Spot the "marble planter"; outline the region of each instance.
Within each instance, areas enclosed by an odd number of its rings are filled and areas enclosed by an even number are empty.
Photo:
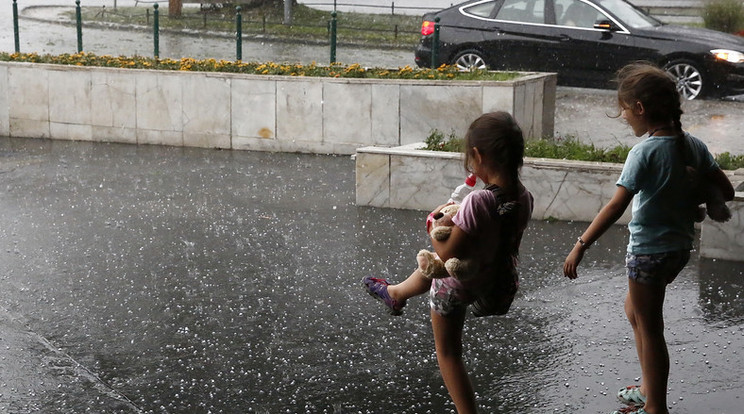
[[[246,150],[349,154],[363,146],[396,146],[421,141],[435,128],[444,132],[464,130],[471,120],[485,111],[503,110],[513,113],[529,137],[553,136],[556,79],[554,74],[527,73],[515,80],[502,82],[354,79],[249,75],[214,73],[122,69],[8,62],[0,62],[0,135],[22,137],[237,149]]]
[[[356,153],[356,205],[429,211],[447,200],[452,189],[463,182],[465,175],[462,154],[419,150],[424,144],[417,143],[394,148],[368,147],[359,148]],[[527,158],[521,172],[522,180],[535,197],[534,219],[551,219],[590,222],[615,193],[615,184],[622,169],[622,164]],[[728,203],[733,215],[732,220],[726,223],[716,223],[708,219],[702,224],[701,256],[705,257],[744,261],[744,193],[739,192],[733,202]],[[617,224],[627,224],[631,217],[630,207]]]

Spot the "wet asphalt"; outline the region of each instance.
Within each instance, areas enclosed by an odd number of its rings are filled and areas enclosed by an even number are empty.
[[[360,289],[359,280],[368,273],[399,280],[412,270],[414,252],[425,246],[422,212],[359,207],[354,204],[354,163],[349,157],[245,152],[0,138],[0,264],[0,413],[440,413],[453,411],[436,368],[425,299],[412,300],[402,318],[391,318]],[[580,280],[571,283],[559,275],[562,260],[585,223],[532,221],[522,248],[522,289],[513,309],[505,318],[468,319],[466,350],[482,413],[604,413],[619,408],[612,394],[638,377],[631,334],[622,312],[625,283],[622,261],[627,235],[623,227],[615,226],[588,255]],[[671,413],[741,413],[744,300],[741,295],[744,264],[700,259],[696,254],[670,290],[665,311],[672,364],[669,397]],[[598,143],[633,140],[620,121],[607,117],[615,102],[612,92],[559,88],[556,131]],[[743,109],[738,102],[703,101],[687,106],[685,124],[708,133],[710,147],[740,153]]]
[[[413,269],[415,252],[427,246],[423,225],[425,212],[355,206],[354,162],[350,157],[0,138],[0,309],[0,413],[438,413],[453,412],[436,366],[425,298],[411,299],[402,317],[391,317],[361,289],[360,279],[369,274],[400,280]],[[532,221],[523,242],[521,290],[511,312],[505,318],[469,318],[466,330],[466,355],[483,413],[606,412],[619,408],[613,392],[639,377],[631,334],[621,308],[626,289],[623,262],[626,230],[615,225],[587,255],[580,279],[572,282],[561,276],[562,261],[586,223]],[[702,260],[696,254],[669,291],[666,310],[672,369],[669,396],[673,414],[740,413],[744,338],[743,263]]]

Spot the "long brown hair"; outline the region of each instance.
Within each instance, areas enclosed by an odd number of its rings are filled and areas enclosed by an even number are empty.
[[[668,73],[648,62],[637,62],[626,65],[617,72],[618,92],[618,105],[623,106],[631,106],[638,102],[642,103],[646,118],[649,122],[662,124],[667,123],[674,129],[677,135],[677,144],[684,150],[684,133],[682,129],[681,118],[683,112],[681,108],[681,99],[674,80]]]
[[[519,170],[523,164],[524,150],[524,140],[522,130],[510,114],[502,111],[485,113],[472,122],[465,136],[464,143],[464,161],[466,170],[470,171],[470,164],[473,154],[473,148],[477,148],[489,168],[505,173],[509,179],[509,187],[504,189],[505,192],[513,194],[517,192],[517,186],[519,182]]]

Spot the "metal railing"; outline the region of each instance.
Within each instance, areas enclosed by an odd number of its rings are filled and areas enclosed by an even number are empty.
[[[242,44],[246,27],[250,32],[264,34],[268,32],[268,26],[287,26],[282,22],[268,22],[266,16],[262,16],[261,20],[249,20],[243,19],[241,6],[237,6],[234,18],[217,17],[211,16],[212,21],[217,20],[231,25],[235,28],[234,35],[236,45],[235,52],[236,60],[242,61]],[[145,9],[141,15],[123,14],[119,13],[115,10],[107,10],[104,5],[96,14],[96,18],[105,19],[106,14],[131,17],[138,21],[143,21],[146,26],[152,26],[153,34],[153,54],[156,59],[160,56],[159,38],[161,17],[159,11],[159,1],[151,1],[152,6]],[[330,63],[336,62],[336,52],[338,45],[337,41],[339,28],[337,11],[330,12],[330,18],[325,25],[292,24],[293,27],[309,28],[326,30],[330,51]],[[344,25],[343,30],[347,33],[357,31],[392,33],[393,41],[397,43],[399,35],[411,34],[418,36],[419,32],[408,30],[401,30],[396,23],[388,30],[376,28],[357,28]],[[83,52],[83,15],[81,11],[81,0],[75,0],[75,20],[77,36],[77,53]],[[15,49],[15,53],[20,53],[20,37],[18,19],[18,9],[17,0],[12,0]],[[201,17],[196,17],[203,20],[203,28],[207,27],[208,12],[201,12]],[[320,5],[341,6],[345,4],[331,3],[312,3]],[[181,22],[185,19],[196,19],[189,16],[183,16],[178,18]]]
[[[152,25],[153,35],[153,54],[156,59],[160,54],[159,36],[160,32],[160,20],[159,5],[157,1],[152,1],[152,10],[148,7],[143,15],[147,26]],[[331,14],[326,26],[299,25],[303,27],[326,28],[330,50],[330,63],[336,63],[338,28],[338,20],[337,13],[334,9]],[[234,21],[236,49],[236,61],[242,61],[242,46],[245,21],[241,13],[242,9],[239,5],[235,10],[234,19],[228,19]],[[77,38],[77,53],[84,52],[83,41],[83,20],[80,0],[75,0],[75,19]],[[20,33],[18,21],[18,9],[17,0],[12,0],[15,52],[20,54]],[[267,21],[265,17],[259,22],[247,22],[260,25],[260,32],[267,33]],[[396,40],[401,33],[419,34],[416,32],[407,32],[399,29],[396,24],[392,31]],[[105,13],[118,13],[114,11],[107,11],[104,7],[95,15],[100,18]],[[361,28],[345,27],[344,30],[354,30],[375,31],[371,28]],[[204,13],[204,24],[206,27],[206,13]],[[268,24],[282,24],[277,22]],[[229,21],[223,18],[223,21]]]

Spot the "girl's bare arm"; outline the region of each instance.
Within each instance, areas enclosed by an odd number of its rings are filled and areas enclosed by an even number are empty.
[[[469,241],[469,236],[462,229],[455,225],[452,229],[450,236],[446,240],[440,241],[433,239],[431,239],[433,247],[435,251],[442,261],[445,261],[453,257],[463,258],[468,249],[467,248]]]
[[[622,216],[634,195],[622,186],[618,186],[615,193],[610,201],[601,210],[586,230],[581,236],[581,241],[577,241],[564,263],[564,275],[572,279],[577,277],[577,268],[583,257],[585,250],[594,242],[613,224]]]

